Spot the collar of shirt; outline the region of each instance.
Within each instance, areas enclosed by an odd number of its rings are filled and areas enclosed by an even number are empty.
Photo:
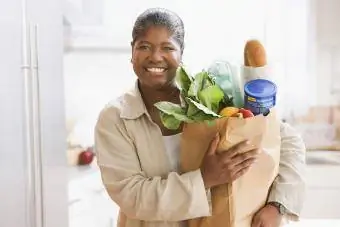
[[[138,84],[138,80],[136,80],[134,88],[127,92],[122,102],[120,117],[126,119],[136,119],[145,114],[149,116],[148,112],[146,108],[139,89]]]

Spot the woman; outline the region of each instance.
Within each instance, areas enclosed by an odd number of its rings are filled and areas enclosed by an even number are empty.
[[[103,182],[109,195],[120,207],[119,227],[145,226],[176,226],[185,225],[185,220],[210,215],[209,197],[207,193],[210,187],[231,182],[243,175],[256,160],[258,153],[257,149],[246,150],[247,141],[242,142],[223,154],[216,154],[215,151],[219,140],[218,136],[212,141],[206,156],[203,161],[202,168],[183,174],[178,174],[179,150],[179,139],[181,130],[170,130],[164,127],[161,123],[158,110],[154,107],[154,103],[161,101],[180,103],[179,91],[174,84],[174,80],[176,69],[180,65],[184,47],[184,26],[182,20],[174,13],[164,9],[155,8],[144,11],[137,19],[132,32],[132,63],[134,71],[138,78],[135,88],[110,103],[101,111],[95,130],[95,145]],[[303,154],[304,148],[302,141],[286,124],[282,126],[282,164],[279,175],[273,184],[267,205],[254,216],[253,227],[275,226],[274,223],[278,223],[283,215],[289,215],[296,218],[300,212],[304,185],[299,170],[303,168],[304,162]]]

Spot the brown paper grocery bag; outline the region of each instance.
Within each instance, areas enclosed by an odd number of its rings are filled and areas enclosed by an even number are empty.
[[[250,140],[252,144],[262,149],[259,159],[247,173],[232,183],[219,186],[211,189],[212,216],[188,220],[189,227],[250,227],[253,215],[265,204],[268,194],[271,185],[277,175],[279,163],[281,138],[280,137],[280,122],[276,115],[275,109],[272,109],[268,116],[259,115],[251,118],[242,119],[238,118],[225,118],[217,119],[212,125],[205,123],[191,123],[184,126],[181,139],[181,148],[180,167],[182,172],[187,172],[200,168],[203,158],[213,137],[219,132],[221,138],[217,152],[221,152],[246,139]]]

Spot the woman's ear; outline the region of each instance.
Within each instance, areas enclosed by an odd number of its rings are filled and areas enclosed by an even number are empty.
[[[131,57],[130,62],[133,63],[133,48],[134,42],[132,41],[130,42],[131,48]]]

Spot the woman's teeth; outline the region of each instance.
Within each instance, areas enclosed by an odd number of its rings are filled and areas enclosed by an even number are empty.
[[[166,71],[165,70],[165,68],[146,68],[146,70],[150,72],[154,72],[158,73]]]

